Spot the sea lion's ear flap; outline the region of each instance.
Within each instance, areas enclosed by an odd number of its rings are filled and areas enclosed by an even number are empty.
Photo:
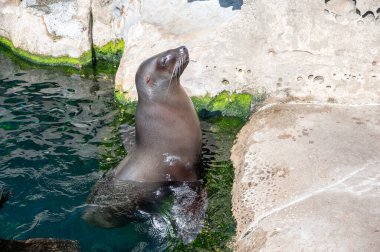
[[[146,76],[145,74],[144,80],[146,84],[151,85],[152,83],[151,77],[148,73]]]

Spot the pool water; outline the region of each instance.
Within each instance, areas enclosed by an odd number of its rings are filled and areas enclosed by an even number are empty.
[[[95,80],[85,79],[79,75],[50,69],[24,69],[0,52],[0,187],[4,187],[12,193],[8,201],[0,211],[0,238],[22,240],[32,238],[60,238],[78,240],[82,251],[156,251],[179,250],[184,251],[226,249],[229,241],[235,231],[235,224],[231,211],[231,193],[233,174],[232,164],[229,160],[229,151],[232,146],[235,136],[245,121],[239,118],[225,118],[207,113],[203,118],[202,126],[207,139],[211,141],[211,149],[204,148],[204,162],[208,165],[205,178],[209,198],[205,226],[196,241],[186,246],[176,236],[168,226],[152,218],[142,221],[133,222],[122,228],[104,229],[92,226],[81,218],[87,197],[94,185],[102,175],[103,171],[113,167],[126,155],[117,129],[121,124],[126,122],[133,125],[135,104],[117,105],[114,100],[114,83],[100,76]]]
[[[113,82],[104,80],[93,81],[81,78],[77,75],[65,75],[64,73],[38,69],[24,70],[0,54],[0,183],[13,193],[9,200],[0,211],[0,237],[10,239],[25,239],[39,237],[49,237],[79,240],[81,248],[85,251],[127,251],[135,247],[140,243],[149,243],[149,237],[143,232],[136,232],[132,226],[111,230],[96,228],[89,225],[81,219],[81,209],[92,187],[100,177],[99,166],[99,147],[104,139],[110,138],[113,123],[117,114],[114,102]]]

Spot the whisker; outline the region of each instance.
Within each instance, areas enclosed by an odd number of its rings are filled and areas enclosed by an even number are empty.
[[[175,64],[174,69],[171,76],[169,84],[167,89],[167,93],[166,96],[168,95],[170,91],[171,85],[173,78],[173,76],[176,76],[176,74],[178,67],[177,65],[179,64],[177,62],[176,65]]]
[[[169,94],[171,87],[173,79],[173,78],[178,81],[180,77],[180,73],[182,72],[183,64],[185,60],[183,56],[180,53],[179,58],[174,67],[170,80],[167,90],[166,96],[169,95]]]

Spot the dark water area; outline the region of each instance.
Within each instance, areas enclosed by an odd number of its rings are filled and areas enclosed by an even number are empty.
[[[232,165],[229,159],[229,152],[236,134],[243,124],[242,119],[215,117],[203,119],[202,126],[209,147],[205,147],[203,160],[208,166],[205,176],[208,198],[208,206],[204,227],[197,239],[189,245],[184,245],[173,230],[170,206],[163,207],[161,216],[150,216],[142,221],[135,221],[121,228],[105,229],[92,226],[82,219],[86,200],[92,188],[101,177],[104,170],[112,168],[124,157],[125,153],[118,130],[120,125],[126,122],[133,125],[134,117],[134,105],[123,107],[114,102],[114,87],[113,82],[100,77],[95,80],[81,78],[78,74],[67,73],[50,69],[24,69],[8,58],[0,50],[0,189],[6,188],[11,194],[9,199],[0,211],[0,238],[23,240],[31,238],[60,238],[78,240],[82,251],[184,251],[225,249],[229,240],[234,235],[235,225],[231,211]]]

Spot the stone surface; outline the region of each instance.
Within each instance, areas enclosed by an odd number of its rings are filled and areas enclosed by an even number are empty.
[[[231,157],[236,168],[233,192],[233,210],[237,223],[236,251],[380,251],[380,105],[369,105],[357,106],[343,105],[295,103],[293,104],[279,104],[265,107],[255,114],[239,134],[237,142],[233,148]]]
[[[356,5],[357,9],[361,12],[362,15],[364,15],[368,12],[370,11],[371,12],[374,14],[379,14],[380,12],[380,1],[378,0],[358,0],[360,1],[355,1],[357,2]]]
[[[57,57],[62,56],[69,56],[74,58],[78,58],[85,52],[90,50],[89,31],[89,7],[90,1],[48,1],[38,0],[12,1],[2,0],[0,3],[0,35],[11,40],[16,48],[21,48],[33,54],[51,56]]]
[[[135,98],[134,77],[137,67],[144,59],[164,50],[182,45],[189,47],[191,61],[182,78],[182,83],[192,95],[216,94],[223,90],[251,91],[255,89],[264,90],[276,97],[295,97],[323,102],[328,101],[351,104],[366,104],[379,103],[380,99],[380,17],[375,6],[380,7],[379,0],[373,0],[287,1],[266,0],[244,1],[240,11],[229,8],[222,8],[217,1],[159,1],[131,1],[122,2],[123,16],[125,25],[124,32],[126,43],[126,50],[116,77],[116,88],[130,92],[130,97]],[[374,14],[365,16],[356,12],[357,7],[374,10]]]
[[[119,13],[124,11],[119,9],[120,5],[120,1],[102,0],[91,0],[91,8],[93,16],[93,25],[92,29],[93,41],[94,45],[99,47],[104,45],[111,41],[114,41],[122,37],[124,25],[123,21],[124,21],[121,17],[121,13]]]
[[[71,0],[27,0],[23,1],[9,0],[0,0],[0,36],[7,38],[13,43],[16,48],[22,49],[32,54],[37,55],[58,57],[67,56],[74,58],[79,58],[85,53],[90,51],[92,44],[99,47],[104,45],[111,41],[121,38],[121,30],[118,29],[120,21],[113,11],[114,3],[108,0],[87,0],[83,1]]]
[[[214,37],[217,35],[214,31],[222,32],[223,27],[236,19],[239,13],[238,11],[232,11],[232,8],[222,8],[217,1],[197,1],[189,3],[185,0],[175,1],[170,1],[160,0],[158,1],[124,1],[123,7],[125,23],[124,33],[126,44],[126,49],[120,64],[118,72],[116,76],[116,84],[117,88],[130,93],[130,97],[135,99],[137,95],[134,84],[134,79],[137,68],[142,61],[147,58],[163,51],[183,45],[185,45],[189,48],[191,61],[188,68],[182,76],[182,83],[188,91],[190,95],[203,95],[210,90],[214,95],[225,89],[234,90],[235,85],[227,86],[219,85],[219,87],[210,85],[209,75],[205,74],[205,70],[221,73],[223,71],[222,65],[230,66],[231,62],[212,62],[204,57],[210,57],[210,54],[205,54],[202,52],[207,51],[211,52],[213,56],[217,57],[216,52],[212,52],[212,48],[217,47],[221,41],[214,41]],[[221,83],[223,76],[218,79],[218,84]],[[223,39],[223,43],[228,41]],[[231,53],[229,57],[234,57]]]
[[[338,15],[346,15],[350,13],[351,12],[356,12],[355,2],[351,0],[331,0],[326,3],[326,5],[328,10]]]
[[[83,1],[71,0],[0,0],[0,35],[11,40],[15,46],[34,54],[57,57],[66,56],[77,58],[90,50],[92,42],[96,46],[102,46],[113,40],[123,37],[126,41],[126,50],[116,77],[116,89],[130,92],[130,97],[135,99],[134,77],[137,67],[144,59],[164,50],[186,44],[190,51],[191,61],[181,80],[190,95],[215,95],[224,90],[253,92],[253,90],[263,90],[277,97],[293,96],[320,101],[332,101],[340,103],[371,104],[380,102],[379,84],[380,80],[380,4],[378,0],[282,1],[271,0],[245,1],[198,1],[180,0],[176,1],[156,0],[87,0]]]

